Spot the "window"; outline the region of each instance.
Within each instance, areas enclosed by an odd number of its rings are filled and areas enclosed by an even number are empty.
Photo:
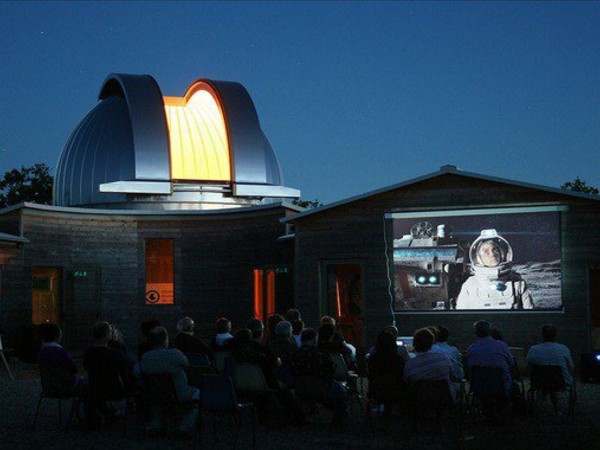
[[[174,304],[174,239],[146,239],[146,279],[145,296],[146,304]]]

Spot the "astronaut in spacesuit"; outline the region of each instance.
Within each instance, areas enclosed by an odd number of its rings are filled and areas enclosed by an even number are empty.
[[[534,307],[532,297],[526,283],[519,274],[512,269],[512,249],[508,241],[498,234],[495,229],[484,229],[470,247],[469,255],[471,263],[470,267],[472,275],[463,283],[456,304],[456,309],[530,309]]]

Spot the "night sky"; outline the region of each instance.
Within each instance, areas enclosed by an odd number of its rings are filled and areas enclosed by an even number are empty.
[[[241,82],[251,94],[264,129],[280,160],[287,186],[302,189],[303,197],[328,203],[433,172],[448,163],[468,171],[556,187],[577,176],[600,188],[600,2],[487,2],[483,3],[405,2],[214,3],[200,2],[0,2],[0,174],[15,167],[43,161],[53,168],[72,129],[96,103],[102,80],[112,72],[153,74],[165,95],[182,96],[191,82],[200,77]]]

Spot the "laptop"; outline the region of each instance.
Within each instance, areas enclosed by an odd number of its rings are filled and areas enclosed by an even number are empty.
[[[406,351],[411,352],[414,350],[413,343],[413,336],[398,336],[396,340],[397,346],[403,346],[408,350]]]

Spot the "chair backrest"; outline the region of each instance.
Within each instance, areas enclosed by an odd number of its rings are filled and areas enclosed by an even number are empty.
[[[514,356],[517,369],[519,375],[524,376],[528,371],[528,364],[526,358],[526,353],[524,348],[520,347],[509,347],[510,352]]]
[[[406,386],[402,379],[397,374],[390,370],[390,371],[375,373],[370,373],[368,377],[369,383],[368,396],[374,400],[383,401],[393,399],[398,400],[403,396]]]
[[[256,364],[244,363],[239,363],[235,362],[233,366],[233,382],[236,391],[248,395],[258,396],[266,394],[269,390],[264,375],[260,366]]]
[[[421,407],[425,407],[429,409],[441,409],[449,407],[452,403],[452,394],[447,380],[420,380],[409,383],[408,388],[409,393],[408,398],[413,405],[417,405]]]
[[[334,363],[335,367],[333,378],[338,381],[348,381],[348,370],[345,362],[343,356],[339,353],[331,353],[331,357]]]
[[[305,402],[318,402],[328,397],[331,382],[317,376],[311,375],[296,375],[295,380],[295,392],[298,399]]]
[[[144,393],[145,398],[149,405],[164,405],[178,402],[175,388],[171,374],[166,373],[154,374],[148,374],[144,373],[143,375],[145,388]]]
[[[564,378],[561,366],[555,365],[534,365],[532,366],[531,377],[531,389],[546,392],[557,392],[566,388],[566,384]]]
[[[74,375],[65,368],[60,367],[58,368],[51,368],[44,366],[39,366],[40,372],[40,379],[44,396],[54,398],[66,398],[71,397],[74,383]]]
[[[230,358],[231,354],[230,352],[226,351],[218,351],[214,353],[215,367],[216,371],[220,374],[224,374],[226,369],[226,361]]]
[[[117,378],[97,379],[92,373],[88,372],[89,392],[90,396],[100,400],[111,400],[118,401],[123,399],[126,394],[126,390],[125,385],[121,376],[115,376]]]
[[[470,373],[470,390],[476,397],[499,397],[507,395],[504,384],[504,374],[502,368],[496,367],[472,366]]]
[[[235,390],[231,378],[226,375],[216,375],[203,375],[201,383],[201,407],[207,410],[217,412],[228,412],[236,410],[238,403]]]
[[[185,353],[185,354],[191,367],[200,367],[204,368],[207,367],[211,367],[211,363],[209,358],[206,354],[200,353]]]

